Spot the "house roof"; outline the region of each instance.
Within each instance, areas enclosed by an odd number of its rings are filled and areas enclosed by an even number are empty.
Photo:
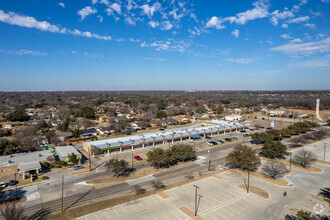
[[[96,129],[94,128],[92,128],[90,129],[81,130],[80,132],[82,134],[96,133],[97,133]]]

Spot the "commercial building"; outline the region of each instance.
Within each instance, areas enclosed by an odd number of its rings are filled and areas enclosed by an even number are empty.
[[[237,114],[230,114],[232,115],[225,116],[225,120],[232,121],[237,121],[242,120],[242,116]]]
[[[213,120],[209,123],[213,125],[194,128],[169,129],[165,131],[161,132],[145,133],[137,135],[133,135],[116,138],[95,141],[87,142],[83,142],[83,148],[86,152],[90,152],[93,154],[100,150],[109,153],[113,151],[120,151],[128,149],[135,150],[133,149],[137,147],[154,146],[157,144],[164,144],[168,142],[174,143],[176,141],[182,141],[186,139],[190,140],[192,136],[201,135],[199,136],[212,135],[220,135],[220,133],[230,132],[232,130],[237,130],[246,128],[250,126],[250,123],[245,123],[233,122],[221,120]]]
[[[18,173],[23,174],[23,178],[24,177],[26,172],[30,172],[32,171],[38,173],[41,171],[41,164],[39,163],[47,161],[54,157],[51,151],[50,150],[46,150],[44,151],[39,151],[26,153],[10,154],[12,155],[2,156],[0,158],[0,176],[15,175],[13,174]]]
[[[55,151],[61,161],[69,161],[69,159],[72,154],[72,153],[77,156],[76,157],[77,159],[81,159],[82,156],[74,147],[70,146],[57,146],[56,148],[55,146]]]

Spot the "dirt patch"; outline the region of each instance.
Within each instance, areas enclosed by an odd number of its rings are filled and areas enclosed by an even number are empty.
[[[269,194],[264,190],[256,186],[251,186],[250,184],[249,191],[263,198],[267,199],[269,198]],[[246,186],[244,185],[239,185],[238,187],[243,189],[246,190]]]
[[[319,168],[314,166],[307,165],[306,168],[305,168],[298,164],[291,163],[291,167],[295,169],[298,169],[304,171],[314,173],[318,173],[323,171]],[[279,162],[283,163],[286,167],[289,167],[290,165],[290,161],[284,159],[280,159]],[[268,159],[264,159],[264,158],[261,160],[268,161],[270,160]]]
[[[288,186],[288,182],[280,178],[274,179],[271,177],[265,174],[264,174],[257,172],[250,172],[251,177],[252,176],[266,181],[280,186]],[[246,171],[244,171],[236,169],[234,171],[241,173],[244,173],[246,175],[249,173]]]
[[[31,184],[37,183],[42,181],[41,180],[42,176],[39,176],[41,177],[37,177],[39,178],[37,179],[32,182],[31,183],[31,179],[29,178],[23,180],[19,180],[19,184],[18,182],[17,186],[21,186]]]
[[[330,203],[326,200],[325,199],[325,198],[319,195],[314,195],[313,198],[327,204],[328,204]]]
[[[108,183],[110,184],[119,182],[123,182],[129,180],[138,178],[162,172],[164,170],[160,169],[155,169],[152,167],[148,167],[140,169],[137,170],[129,176],[125,177],[125,176],[116,177],[111,175],[112,176],[106,176],[99,178],[91,180],[86,181],[87,184],[103,184]]]
[[[314,162],[327,165],[330,165],[330,162],[322,160],[317,160]]]

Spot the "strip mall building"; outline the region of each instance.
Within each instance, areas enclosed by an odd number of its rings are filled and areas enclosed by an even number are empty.
[[[206,126],[198,127],[190,127],[178,129],[169,129],[165,131],[161,132],[145,133],[137,135],[133,135],[109,139],[87,142],[83,142],[83,148],[86,152],[90,152],[93,154],[100,150],[104,153],[110,153],[116,151],[130,150],[134,150],[134,148],[140,147],[144,148],[147,146],[154,146],[158,144],[162,144],[164,145],[167,143],[181,142],[185,140],[191,140],[192,137],[196,136],[215,135],[219,135],[228,132],[241,130],[249,127],[250,123],[234,121],[218,120],[205,121]]]

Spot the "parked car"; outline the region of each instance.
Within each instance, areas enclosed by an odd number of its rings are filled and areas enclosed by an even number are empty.
[[[10,180],[9,182],[9,186],[13,186],[17,184],[19,182],[15,180]]]
[[[161,129],[163,128],[159,129],[161,131],[165,131],[165,129]]]
[[[205,135],[206,140],[207,139],[211,139],[212,138],[208,135]]]
[[[225,138],[225,141],[230,142],[233,140],[230,138]]]
[[[272,130],[272,128],[268,127],[270,128],[265,128],[268,130]]]
[[[84,169],[84,167],[82,166],[76,166],[72,169],[77,170]]]
[[[252,135],[249,134],[244,134],[243,137],[248,137]]]
[[[153,150],[156,148],[153,146],[149,146],[150,149]]]
[[[239,132],[244,133],[246,132],[246,130],[242,130]]]
[[[212,146],[214,145],[217,145],[217,142],[211,141],[206,143],[209,145]]]
[[[137,155],[138,156],[134,156],[134,159],[138,160],[142,160],[142,158],[141,157]]]
[[[218,144],[222,144],[225,143],[221,140],[217,140],[216,143]]]
[[[254,129],[251,128],[248,130],[252,131],[256,131]]]
[[[232,140],[238,140],[238,137],[232,137]]]
[[[6,188],[8,185],[8,183],[4,182],[0,182],[0,187],[2,188]]]

